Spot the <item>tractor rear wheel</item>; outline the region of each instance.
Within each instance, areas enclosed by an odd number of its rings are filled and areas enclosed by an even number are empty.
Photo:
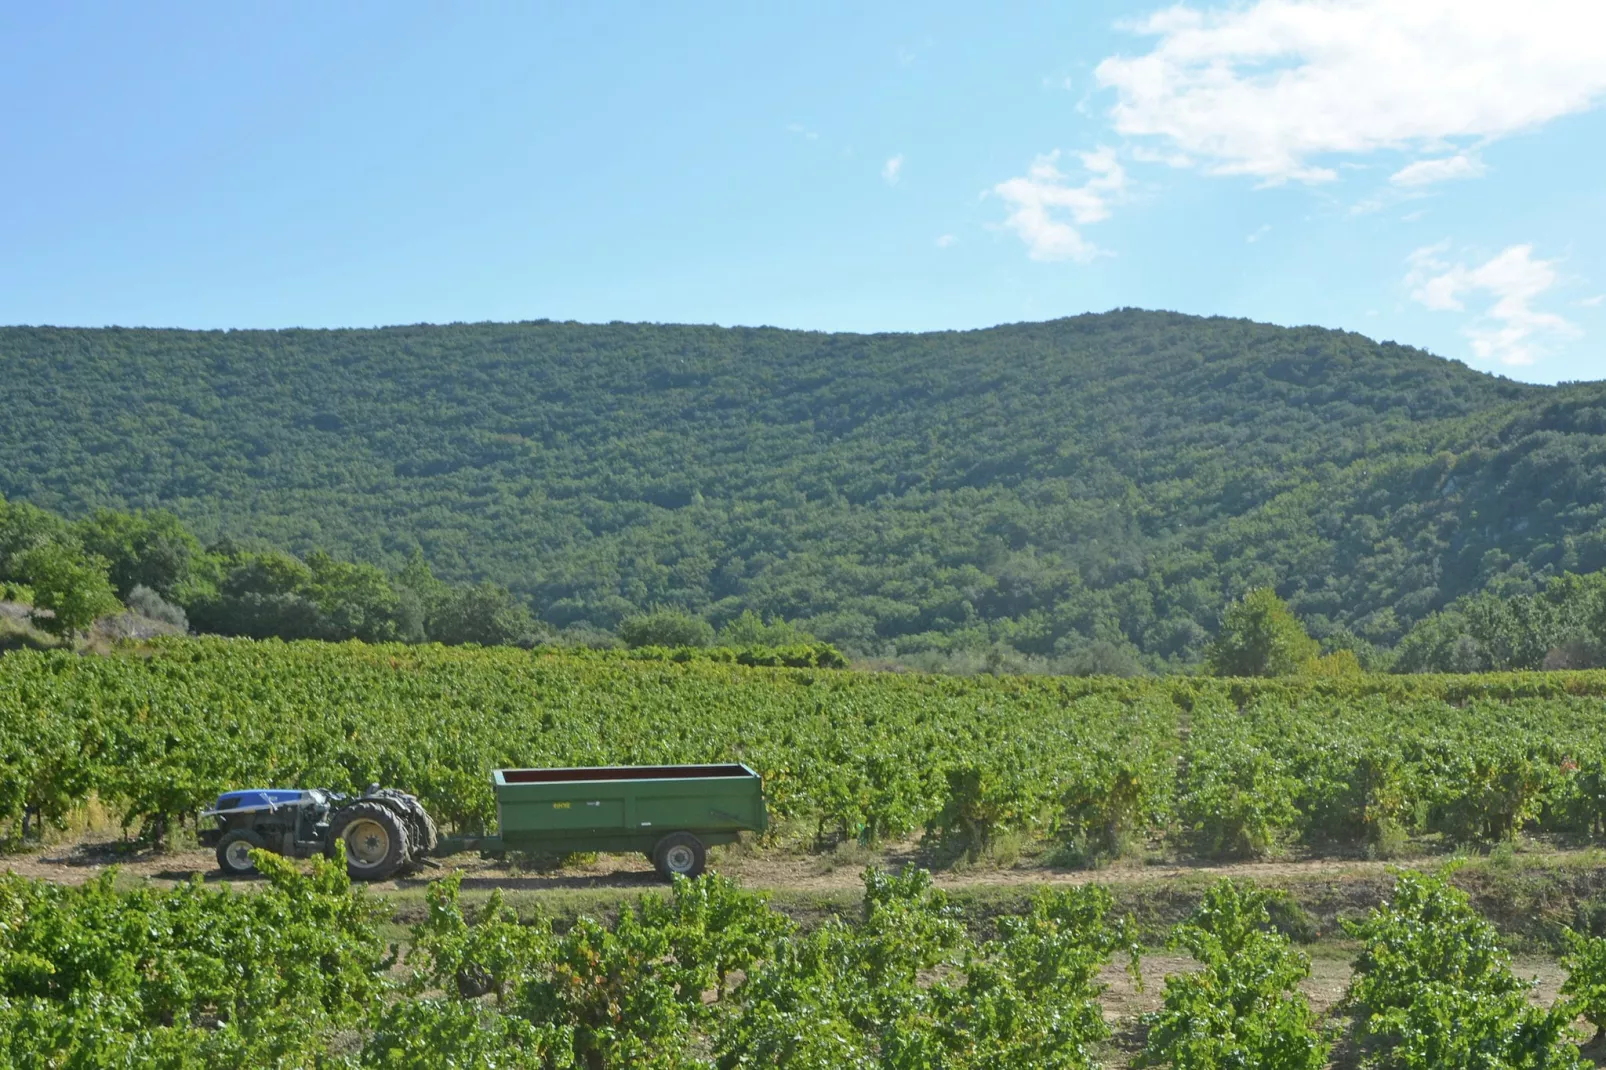
[[[256,872],[255,867],[249,856],[250,850],[263,848],[265,844],[262,838],[254,832],[244,829],[234,829],[221,836],[216,847],[216,857],[220,871],[227,877],[242,877]]]
[[[658,842],[653,851],[653,860],[656,867],[663,876],[670,879],[677,873],[693,879],[703,873],[706,863],[706,848],[698,838],[687,832],[676,832],[667,835]]]
[[[348,874],[355,880],[375,881],[387,879],[407,864],[409,856],[408,836],[405,824],[395,812],[383,804],[358,801],[338,811],[330,821],[329,842],[332,850],[334,842],[343,841],[345,845]]]

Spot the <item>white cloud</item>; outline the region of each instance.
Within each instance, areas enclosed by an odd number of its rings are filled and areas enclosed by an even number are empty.
[[[1257,0],[1249,4],[1203,11],[1176,5],[1128,27],[1159,39],[1147,55],[1107,57],[1096,69],[1098,81],[1118,94],[1111,116],[1120,134],[1162,139],[1170,149],[1198,158],[1211,173],[1250,175],[1271,183],[1335,179],[1331,157],[1361,155],[1380,150],[1440,153],[1457,139],[1487,142],[1593,106],[1606,96],[1606,4],[1590,0]],[[1475,158],[1458,154],[1414,172],[1409,165],[1395,176],[1458,177],[1449,171],[1474,168]]]
[[[810,130],[801,124],[793,122],[787,125],[787,131],[792,134],[803,137],[809,140],[816,140],[820,137],[817,132]]]
[[[1601,294],[1580,300],[1578,304],[1583,307],[1597,307],[1606,302],[1606,294]]]
[[[1485,166],[1479,157],[1463,153],[1450,157],[1418,160],[1400,169],[1390,176],[1390,181],[1397,186],[1416,187],[1448,180],[1479,177],[1485,173]]]
[[[1554,261],[1534,260],[1532,244],[1512,245],[1482,264],[1472,268],[1443,259],[1449,248],[1448,241],[1415,250],[1408,258],[1408,271],[1405,281],[1413,299],[1434,311],[1466,311],[1465,300],[1476,294],[1491,300],[1464,331],[1480,360],[1494,360],[1507,365],[1530,365],[1544,354],[1546,340],[1579,336],[1579,329],[1561,316],[1533,308],[1533,302],[1558,281]]]
[[[882,178],[890,185],[897,185],[900,180],[901,172],[905,158],[902,154],[897,154],[888,159],[883,166],[881,173]]]
[[[1140,162],[1155,163],[1161,163],[1174,168],[1186,168],[1194,165],[1194,160],[1186,154],[1177,152],[1160,152],[1141,144],[1133,146],[1131,153],[1132,158]]]
[[[953,245],[957,240],[955,236],[951,234],[944,234],[936,238],[934,243],[937,248],[947,248]]]
[[[1127,177],[1112,148],[1102,147],[1079,155],[1083,167],[1090,175],[1081,186],[1072,186],[1058,167],[1059,150],[1037,157],[1026,174],[998,184],[993,189],[1012,209],[1005,222],[1027,244],[1030,258],[1045,261],[1074,260],[1087,263],[1103,251],[1085,239],[1077,228],[1109,218],[1111,204],[1122,199]]]
[[[1257,242],[1272,229],[1270,224],[1263,224],[1245,238],[1246,242],[1252,244]]]

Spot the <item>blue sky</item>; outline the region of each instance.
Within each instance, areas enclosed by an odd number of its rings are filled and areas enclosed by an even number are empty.
[[[1594,0],[1251,0],[1234,4],[521,4],[4,4],[0,24],[0,323],[217,327],[339,326],[536,318],[753,324],[854,331],[965,328],[1135,306],[1353,329],[1527,380],[1606,379],[1606,5]]]

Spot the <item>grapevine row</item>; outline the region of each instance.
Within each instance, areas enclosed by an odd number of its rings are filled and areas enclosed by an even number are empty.
[[[459,875],[432,883],[404,953],[381,938],[384,912],[368,891],[348,884],[342,863],[315,860],[308,869],[258,851],[264,884],[252,892],[210,891],[198,880],[172,889],[117,890],[115,872],[77,888],[0,875],[0,1061],[9,1066],[157,1066],[195,1070],[241,1066],[574,1068],[930,1068],[1039,1067],[1096,1068],[1113,1035],[1102,1002],[1104,969],[1119,956],[1142,979],[1134,926],[1100,885],[1041,890],[1023,913],[996,918],[996,935],[980,938],[924,870],[866,871],[861,912],[805,931],[757,895],[712,874],[623,906],[611,925],[583,915],[561,933],[547,919],[520,920],[495,891],[477,911],[459,901]],[[1310,961],[1270,924],[1272,893],[1221,881],[1171,937],[1199,966],[1164,979],[1163,1008],[1145,1016],[1145,1047],[1137,1065],[1213,1070],[1247,1067],[1321,1070],[1345,1018],[1375,1068],[1542,1067],[1582,1070],[1575,1020],[1606,1021],[1606,940],[1573,934],[1560,1000],[1538,1007],[1488,924],[1443,876],[1404,872],[1390,900],[1349,926],[1358,950],[1349,991],[1335,1018],[1321,1023],[1300,987]]]
[[[1005,833],[1052,841],[1074,854],[1100,854],[1164,836],[1177,850],[1205,856],[1253,854],[1297,842],[1314,851],[1390,845],[1423,832],[1454,842],[1498,840],[1525,828],[1606,839],[1606,673],[1272,681],[955,678],[486,649],[176,639],[101,657],[19,651],[0,659],[0,834],[31,833],[94,797],[151,836],[198,810],[223,789],[256,785],[322,786],[351,791],[374,781],[416,792],[443,823],[473,831],[495,821],[488,771],[513,766],[745,761],[761,773],[781,833],[826,844],[845,838],[895,840],[921,833],[979,851]]]

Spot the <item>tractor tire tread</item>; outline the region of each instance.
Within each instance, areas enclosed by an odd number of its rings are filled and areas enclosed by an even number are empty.
[[[219,868],[226,877],[242,877],[256,872],[254,865],[242,869],[231,864],[227,855],[228,849],[236,843],[243,841],[249,843],[252,848],[263,849],[266,843],[261,836],[249,829],[233,829],[221,835],[215,849],[215,855]]]
[[[364,867],[354,863],[348,850],[347,871],[353,880],[378,881],[390,878],[407,866],[412,861],[408,832],[408,822],[391,806],[379,801],[358,800],[343,807],[330,818],[326,852],[333,856],[335,844],[343,840],[346,827],[358,819],[370,819],[383,826],[390,840],[390,849],[379,863],[371,867]]]

